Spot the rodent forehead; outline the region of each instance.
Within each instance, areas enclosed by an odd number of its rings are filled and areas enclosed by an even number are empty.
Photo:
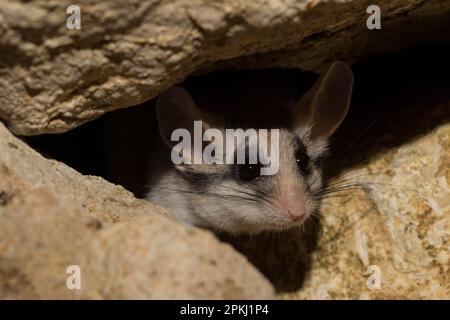
[[[278,139],[278,150],[280,163],[286,164],[291,162],[295,163],[295,154],[300,146],[306,150],[307,150],[307,145],[293,132],[287,129],[271,129],[279,131],[277,135],[273,134],[275,133],[269,129],[267,132],[267,146],[263,145],[266,150],[262,150],[264,156],[266,156],[265,152],[270,152],[272,148],[272,144],[275,143],[275,139]],[[259,135],[255,142],[261,146],[261,138]]]

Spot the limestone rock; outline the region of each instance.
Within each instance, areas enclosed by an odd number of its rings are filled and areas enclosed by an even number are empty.
[[[171,85],[181,80],[194,71],[224,68],[298,67],[319,71],[325,63],[338,59],[351,62],[371,54],[393,50],[432,40],[443,41],[450,39],[450,1],[398,0],[376,1],[382,12],[382,30],[369,31],[366,26],[367,8],[373,1],[311,0],[274,0],[241,1],[173,0],[168,1],[146,0],[105,1],[81,0],[77,2],[81,10],[81,30],[67,30],[66,25],[66,8],[74,3],[69,0],[48,1],[2,0],[0,5],[0,117],[15,134],[29,135],[67,131],[108,111],[137,104],[154,97]]]
[[[450,124],[446,123],[431,132],[398,148],[389,150],[372,160],[361,169],[352,169],[346,173],[347,180],[353,177],[368,177],[373,183],[370,191],[348,192],[344,200],[333,200],[325,204],[323,210],[323,229],[317,248],[312,255],[312,266],[302,289],[294,293],[282,295],[287,298],[330,299],[449,299],[450,293]],[[379,289],[374,277],[379,277]]]
[[[27,135],[64,132],[114,109],[129,107],[149,99],[194,72],[239,68],[294,67],[318,71],[327,63],[337,59],[353,62],[372,54],[386,52],[430,41],[445,42],[450,40],[450,0],[377,0],[382,12],[382,30],[369,31],[366,26],[368,0],[265,0],[247,1],[167,0],[80,1],[82,30],[66,29],[66,8],[73,3],[68,0],[2,0],[0,6],[0,117],[15,134]],[[11,134],[0,123],[0,298],[274,298],[272,285],[240,254],[205,231],[180,225],[164,217],[164,209],[134,198],[130,193],[97,177],[83,176],[59,162],[47,160]],[[348,169],[347,176],[369,176],[373,182],[371,191],[353,191],[343,198],[324,203],[320,234],[313,231],[313,239],[294,230],[271,241],[259,237],[235,243],[281,292],[282,298],[450,298],[450,204],[450,124],[441,124],[431,132],[381,152],[362,167]],[[80,265],[82,290],[68,290],[66,267]],[[376,282],[367,283],[379,275],[379,289]]]
[[[208,232],[179,225],[164,216],[165,210],[142,200],[136,199],[121,187],[115,186],[100,178],[84,176],[58,162],[46,159],[15,137],[0,122],[0,298],[49,298],[64,299],[79,298],[102,299],[163,299],[180,298],[207,299],[273,298],[273,289],[266,279],[241,255],[233,250],[229,245],[221,243]],[[69,290],[66,286],[67,266],[78,265],[81,271],[81,290]]]

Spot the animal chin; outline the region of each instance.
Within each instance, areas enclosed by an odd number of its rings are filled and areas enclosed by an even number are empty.
[[[279,212],[275,212],[273,213],[277,215],[277,217],[272,219],[272,221],[267,221],[266,223],[266,227],[265,229],[269,231],[282,231],[301,226],[306,220],[308,216],[307,214],[303,215],[301,218],[293,220],[287,217],[286,216]]]
[[[285,231],[291,229],[291,228],[300,226],[302,224],[296,223],[276,223],[272,224],[268,224],[266,228],[267,231]]]

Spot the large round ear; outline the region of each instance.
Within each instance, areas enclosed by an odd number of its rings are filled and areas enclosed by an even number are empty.
[[[171,140],[172,132],[177,129],[187,129],[193,137],[194,131],[194,121],[198,121],[203,120],[202,113],[195,103],[190,94],[184,89],[175,85],[161,94],[157,100],[156,107],[156,112],[160,134],[163,140],[169,147],[173,147],[177,143]]]
[[[310,138],[312,142],[319,140],[326,140],[332,135],[342,122],[347,114],[351,99],[353,84],[353,74],[350,68],[344,62],[335,62],[329,68],[320,78],[310,91],[296,104],[294,111],[294,124],[297,130],[308,130],[310,133]]]

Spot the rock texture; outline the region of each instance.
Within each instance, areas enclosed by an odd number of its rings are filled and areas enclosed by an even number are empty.
[[[421,137],[416,138],[399,147],[386,150],[369,161],[360,168],[352,168],[333,180],[367,185],[367,190],[351,190],[340,193],[341,197],[324,201],[322,212],[322,230],[316,249],[311,254],[311,267],[301,290],[282,296],[286,298],[329,299],[450,299],[450,123],[446,122]],[[436,109],[429,103],[430,112],[437,118],[448,118],[450,114],[450,101]],[[373,285],[373,276],[379,275],[379,288]],[[397,132],[393,129],[393,136],[404,130],[397,125]],[[386,136],[378,139],[379,145]],[[423,121],[417,120],[416,125]],[[387,134],[387,139],[393,138]]]
[[[115,186],[97,177],[83,176],[63,164],[44,158],[13,136],[0,122],[0,299],[50,298],[61,299],[81,298],[98,299],[178,299],[182,298],[205,299],[218,299],[273,298],[273,289],[265,278],[239,254],[228,245],[219,242],[209,232],[188,228],[173,222],[164,216],[164,210],[145,201],[136,199],[121,187]],[[81,269],[81,290],[69,290],[66,286],[67,275],[66,268],[71,265],[78,265]]]
[[[273,284],[282,298],[326,299],[331,298],[450,298],[450,124],[434,119],[450,119],[450,100],[446,85],[447,102],[435,109],[430,94],[413,110],[413,99],[406,106],[417,122],[408,131],[424,120],[417,111],[429,109],[434,128],[379,151],[362,166],[350,168],[334,182],[370,181],[371,190],[350,190],[341,197],[324,201],[321,221],[312,222],[312,233],[301,233],[297,230],[268,239],[267,235],[250,239],[228,239],[260,269],[267,279],[239,253],[207,232],[180,225],[164,217],[164,209],[134,198],[130,193],[97,177],[83,176],[63,164],[44,158],[0,125],[0,298],[110,298],[274,298]],[[366,27],[366,9],[373,1],[307,0],[208,1],[204,0],[128,0],[100,2],[93,0],[80,0],[82,30],[67,30],[65,23],[68,0],[0,0],[0,117],[15,134],[30,135],[67,131],[114,109],[132,106],[153,97],[191,73],[226,68],[298,67],[319,72],[323,64],[338,59],[352,62],[370,54],[384,52],[425,42],[450,40],[450,0],[377,0],[382,10],[382,30],[368,31]],[[82,290],[68,290],[66,267],[80,265]],[[392,117],[393,122],[373,145],[381,145],[386,135],[398,136],[411,119],[399,121]],[[386,101],[376,101],[376,108],[387,104],[391,112],[398,107],[392,96]]]
[[[372,53],[383,52],[435,39],[442,41],[450,38],[450,0],[390,0],[376,1],[382,11],[382,30],[369,31],[366,27],[367,8],[374,1],[310,0],[274,0],[241,1],[173,0],[169,1],[147,0],[129,0],[100,2],[93,0],[81,0],[77,2],[81,9],[81,30],[67,30],[66,25],[66,8],[72,4],[71,0],[48,1],[44,0],[1,0],[0,6],[0,116],[15,134],[29,135],[67,131],[110,110],[134,105],[153,97],[194,71],[227,68],[283,66],[319,70],[324,63],[339,59],[350,62]]]

